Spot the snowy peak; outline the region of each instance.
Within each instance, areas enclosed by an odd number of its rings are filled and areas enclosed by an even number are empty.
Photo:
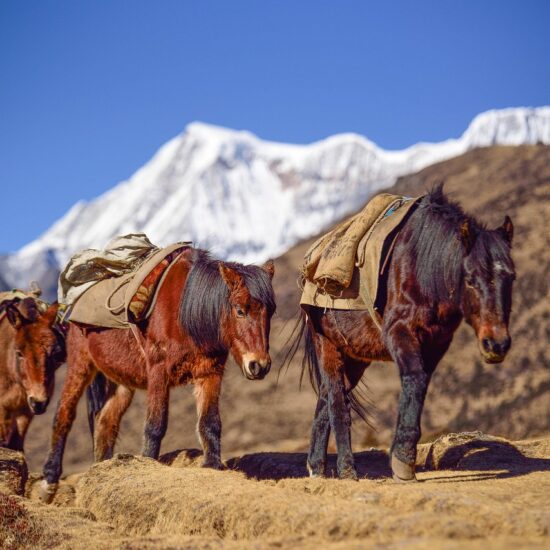
[[[91,247],[102,247],[114,236],[131,232],[145,231],[154,243],[162,245],[187,239],[223,258],[254,262],[279,255],[301,240],[316,234],[361,206],[370,195],[393,184],[397,177],[415,172],[429,165],[461,154],[472,148],[497,144],[508,145],[550,143],[550,107],[508,109],[483,113],[475,118],[461,137],[438,143],[420,143],[400,151],[386,151],[364,137],[356,134],[340,134],[305,146],[264,141],[247,131],[237,131],[197,122],[189,123],[184,132],[163,145],[151,159],[131,177],[90,202],[79,202],[40,237],[13,255],[0,259],[0,274],[11,286],[26,286],[32,278],[44,279],[53,269],[61,267],[75,251]]]
[[[497,145],[520,145],[525,144],[550,143],[550,107],[543,107],[539,108],[519,108],[489,111],[476,116],[462,137],[468,144],[469,148]]]

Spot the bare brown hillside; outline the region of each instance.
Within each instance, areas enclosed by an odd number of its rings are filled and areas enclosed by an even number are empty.
[[[480,359],[471,329],[463,327],[458,331],[453,345],[436,372],[427,399],[423,420],[425,440],[443,432],[479,429],[512,438],[530,437],[550,433],[549,273],[550,269],[549,231],[550,221],[550,146],[523,146],[481,149],[433,166],[397,182],[392,191],[412,195],[420,194],[441,178],[446,181],[445,188],[471,212],[490,225],[500,224],[505,214],[510,214],[515,225],[514,256],[518,273],[511,330],[514,343],[508,358],[502,365],[486,365]],[[307,385],[299,392],[299,367],[297,359],[287,372],[282,372],[277,384],[277,370],[261,382],[246,382],[235,365],[228,365],[221,406],[223,425],[223,448],[224,454],[255,451],[300,451],[306,449],[315,400],[313,392]],[[374,444],[388,445],[395,417],[399,384],[394,364],[372,365],[365,376],[373,409],[372,416],[376,432],[357,420],[354,426],[354,444],[358,450]],[[278,299],[278,311],[271,335],[274,357],[282,347],[298,303],[299,293],[295,282],[299,266],[310,241],[294,248],[276,261],[275,285]],[[169,429],[161,451],[197,446],[194,428],[196,417],[190,387],[172,392]],[[82,406],[66,451],[65,472],[76,471],[91,463],[91,447]],[[135,453],[139,451],[144,414],[144,395],[139,393],[124,419],[117,451]],[[46,415],[35,419],[29,434],[27,452],[31,470],[37,470],[44,460],[54,407]]]

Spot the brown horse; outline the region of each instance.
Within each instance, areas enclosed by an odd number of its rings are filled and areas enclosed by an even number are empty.
[[[54,423],[50,452],[44,467],[43,500],[51,500],[62,471],[62,458],[67,437],[75,416],[77,404],[84,390],[99,370],[112,382],[101,387],[94,383],[92,394],[107,392],[98,400],[107,399],[95,419],[94,448],[95,460],[103,460],[112,456],[121,418],[131,402],[135,389],[147,389],[147,408],[142,455],[157,458],[167,428],[169,393],[171,387],[191,383],[195,385],[195,396],[198,415],[198,433],[204,452],[204,466],[218,469],[222,468],[220,453],[221,425],[218,403],[225,363],[230,352],[248,380],[261,379],[270,371],[269,341],[270,321],[275,309],[272,281],[274,266],[271,260],[261,267],[212,260],[203,250],[187,249],[174,262],[159,292],[155,306],[148,320],[141,324],[135,338],[130,329],[101,329],[69,322],[67,338],[67,374]]]
[[[63,336],[56,325],[57,303],[53,304],[41,313],[34,298],[29,297],[22,299],[17,298],[3,302],[0,306],[0,445],[11,449],[23,451],[25,436],[33,416],[45,412],[54,388],[54,375],[56,368],[65,360]]]
[[[386,277],[381,285],[385,290],[382,311],[382,329],[378,329],[366,311],[347,311],[305,306],[302,316],[302,328],[293,345],[305,334],[306,348],[303,366],[309,368],[310,378],[318,394],[307,464],[311,476],[325,476],[327,445],[331,429],[334,433],[338,453],[337,468],[339,477],[356,479],[350,432],[350,407],[364,417],[365,409],[353,391],[371,361],[394,361],[399,369],[402,386],[398,407],[397,426],[391,450],[391,468],[396,481],[415,481],[416,446],[421,435],[420,422],[426,392],[433,372],[450,345],[454,333],[463,318],[472,326],[477,336],[481,353],[487,363],[501,363],[511,345],[508,327],[511,305],[512,283],[515,277],[514,266],[510,255],[513,232],[512,222],[507,215],[502,226],[494,230],[488,230],[463,212],[459,205],[447,200],[440,185],[422,199],[406,220],[396,239]]]

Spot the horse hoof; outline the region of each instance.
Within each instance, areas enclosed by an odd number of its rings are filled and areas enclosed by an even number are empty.
[[[358,475],[355,469],[353,468],[349,468],[339,472],[339,478],[341,479],[345,479],[349,480],[358,481]]]
[[[324,467],[312,467],[308,461],[306,465],[308,473],[310,478],[325,478]]]
[[[45,480],[42,480],[39,485],[38,492],[38,496],[41,501],[46,504],[51,503],[56,493],[58,487],[58,483],[49,483]]]
[[[401,461],[393,455],[391,457],[391,462],[392,476],[394,481],[400,483],[412,483],[417,482],[414,465],[410,465]]]

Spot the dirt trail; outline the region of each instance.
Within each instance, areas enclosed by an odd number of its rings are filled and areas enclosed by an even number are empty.
[[[355,454],[361,478],[360,482],[306,478],[304,453],[253,453],[229,459],[228,465],[233,471],[217,472],[196,467],[201,459],[197,450],[173,452],[163,457],[165,463],[126,454],[93,466],[84,473],[70,476],[63,482],[52,506],[41,505],[35,498],[37,477],[31,474],[27,487],[27,497],[8,497],[23,509],[33,527],[33,547],[50,546],[92,548],[235,548],[315,547],[346,548],[396,547],[405,544],[410,548],[459,547],[542,548],[550,546],[550,438],[512,443],[500,438],[471,433],[444,436],[433,443],[420,446],[418,459],[419,483],[400,485],[390,481],[386,452],[375,448]],[[9,541],[5,548],[19,548],[14,526],[1,522],[3,507],[0,498],[0,540]]]

